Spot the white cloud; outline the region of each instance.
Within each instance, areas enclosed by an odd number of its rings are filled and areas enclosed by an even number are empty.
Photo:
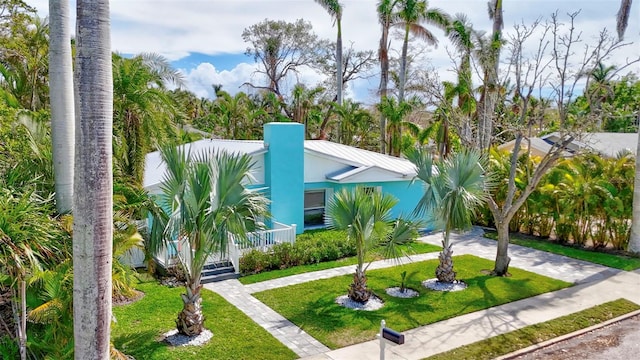
[[[241,91],[249,93],[253,92],[253,89],[244,83],[250,82],[257,86],[264,86],[266,83],[266,79],[256,72],[257,64],[240,63],[231,70],[225,70],[219,71],[212,63],[202,63],[193,69],[179,69],[185,76],[187,87],[199,97],[215,98],[215,94],[212,85],[216,84],[221,84],[223,90],[233,95]],[[318,85],[324,78],[319,74],[312,70],[307,68],[301,68],[298,74],[292,75],[285,79],[281,85],[284,94],[287,94],[294,85],[299,82],[311,86]]]
[[[111,0],[112,46],[114,50],[125,53],[156,52],[172,60],[177,60],[195,52],[209,55],[242,53],[247,47],[240,36],[244,29],[265,19],[293,21],[302,18],[312,23],[315,31],[320,37],[335,39],[336,30],[331,19],[324,9],[312,0]],[[509,35],[515,23],[530,23],[539,18],[547,18],[556,10],[566,20],[566,13],[583,9],[575,24],[586,40],[594,36],[605,26],[615,34],[615,17],[621,0],[504,0],[505,33]],[[380,31],[376,13],[376,0],[341,0],[344,6],[343,17],[343,37],[345,45],[353,42],[355,49],[377,49]],[[196,68],[183,70],[188,77],[193,91],[201,95],[212,93],[211,83],[222,83],[227,91],[235,92],[242,83],[249,80],[254,68],[253,64],[240,63],[230,71],[219,71],[211,64],[204,63]],[[491,23],[487,14],[487,0],[430,0],[428,6],[441,9],[450,14],[465,13],[476,29],[491,32]],[[437,68],[441,79],[452,78],[451,63],[446,52],[448,44],[442,31],[429,26],[440,40],[440,46],[430,49],[428,56],[432,65]],[[640,18],[639,5],[634,1],[627,38],[636,43],[619,52],[611,63],[621,62],[628,57],[637,56],[640,37]],[[371,89],[377,88],[377,79],[360,80],[349,89],[347,95],[356,88],[358,92],[366,93],[365,84]],[[48,0],[26,0],[29,4],[35,6],[41,16],[46,16],[48,9]],[[319,75],[304,69],[299,78],[312,84],[319,81]],[[75,1],[71,1],[71,20],[75,22]],[[401,44],[399,39],[394,39],[392,45],[397,51]],[[640,73],[640,64],[631,69]],[[297,79],[289,79],[291,87]]]

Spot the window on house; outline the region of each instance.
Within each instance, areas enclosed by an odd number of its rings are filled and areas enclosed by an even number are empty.
[[[325,206],[326,204],[325,190],[323,189],[321,190],[317,190],[305,191],[304,196],[304,227],[324,225]]]

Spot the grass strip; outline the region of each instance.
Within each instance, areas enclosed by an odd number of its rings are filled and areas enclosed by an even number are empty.
[[[114,307],[113,311],[117,321],[112,328],[112,340],[118,349],[138,360],[149,359],[174,359],[187,360],[214,359],[227,360],[245,359],[249,360],[260,359],[295,359],[299,357],[243,313],[217,294],[207,290],[202,291],[205,326],[213,332],[213,338],[206,344],[202,346],[171,347],[158,341],[162,334],[175,328],[175,319],[182,306],[180,294],[184,293],[184,288],[169,288],[153,282],[140,283],[137,288],[146,294],[142,299],[132,304]]]
[[[620,299],[592,307],[579,312],[527,327],[448,351],[427,358],[422,360],[447,360],[451,359],[464,360],[477,360],[492,359],[525,348],[529,346],[598,324],[639,309],[640,306],[625,299]]]
[[[279,270],[274,270],[256,274],[244,276],[239,279],[241,283],[246,285],[259,282],[294,275],[345,266],[357,264],[357,256],[353,256],[331,261],[323,262],[314,264],[302,265]],[[411,254],[420,254],[441,251],[441,247],[426,243],[416,242],[411,247],[404,250]],[[369,254],[366,261],[377,260],[381,260],[381,257]]]
[[[510,236],[510,243],[522,246],[552,253],[569,257],[602,265],[609,267],[627,271],[631,271],[640,268],[640,258],[613,254],[577,248],[556,243],[546,240],[541,240],[529,239],[512,234]],[[495,240],[497,239],[497,233],[491,232],[486,232],[485,237]]]
[[[348,287],[352,280],[352,275],[341,276],[259,292],[253,295],[328,347],[334,349],[373,339],[379,330],[380,320],[385,319],[388,326],[399,331],[403,331],[475,311],[568,287],[569,283],[553,279],[515,268],[510,268],[512,277],[497,277],[486,275],[493,266],[492,261],[469,255],[453,257],[459,280],[465,281],[468,285],[467,290],[455,292],[439,292],[426,289],[420,284],[424,280],[433,278],[439,260],[424,261],[390,268],[367,271],[368,287],[385,302],[383,308],[375,311],[357,311],[345,308],[335,303],[336,298],[347,293]],[[389,296],[384,290],[389,287],[399,286],[401,271],[407,271],[409,280],[407,286],[418,291],[420,295],[416,298],[402,299]]]

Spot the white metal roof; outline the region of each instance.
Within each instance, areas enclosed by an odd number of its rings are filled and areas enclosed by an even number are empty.
[[[392,172],[396,173],[405,177],[413,177],[416,173],[415,166],[408,160],[383,154],[323,140],[308,140],[304,142],[305,150],[332,158],[358,168],[365,167],[375,167]]]
[[[182,145],[179,147],[194,154],[203,151],[210,151],[214,150],[237,154],[257,155],[266,152],[263,141],[245,140],[202,139],[194,142]],[[162,160],[159,150],[147,154],[145,160],[145,170],[143,182],[143,187],[148,189],[161,183],[166,170],[166,166]]]
[[[305,151],[354,167],[342,174],[326,174],[330,180],[340,181],[369,169],[380,169],[394,174],[399,177],[408,178],[415,176],[415,166],[408,160],[323,140],[305,140],[304,145]],[[204,139],[180,146],[194,153],[201,151],[218,150],[234,153],[253,155],[258,155],[268,151],[262,140],[238,140]],[[156,151],[146,155],[145,170],[143,187],[147,189],[158,186],[162,182],[166,167],[161,159],[160,152]],[[331,179],[331,175],[337,178]]]

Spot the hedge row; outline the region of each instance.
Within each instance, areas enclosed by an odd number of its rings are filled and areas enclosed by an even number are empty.
[[[260,272],[278,269],[283,269],[294,266],[330,261],[350,256],[356,255],[356,251],[354,242],[347,239],[345,231],[329,230],[318,230],[306,232],[297,236],[295,244],[284,243],[275,245],[267,252],[260,251],[255,249],[248,252],[240,259],[240,272],[245,275],[260,273]]]

